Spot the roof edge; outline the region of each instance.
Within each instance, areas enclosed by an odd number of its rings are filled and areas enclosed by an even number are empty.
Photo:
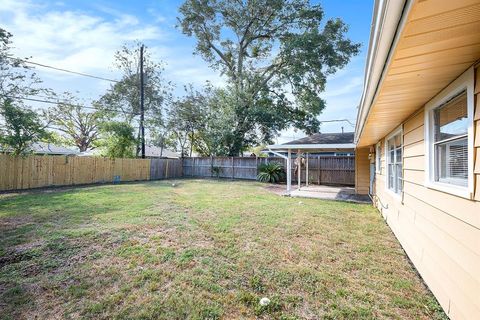
[[[346,143],[344,144],[286,144],[268,145],[267,148],[270,149],[276,149],[274,150],[283,149],[355,149],[355,144],[353,143]]]
[[[406,17],[411,8],[412,0],[375,0],[367,59],[365,69],[364,86],[360,103],[358,109],[354,142],[357,143],[363,131],[370,109],[375,98],[379,87],[384,77],[385,72],[390,62],[393,51],[398,41],[399,34],[403,28]]]

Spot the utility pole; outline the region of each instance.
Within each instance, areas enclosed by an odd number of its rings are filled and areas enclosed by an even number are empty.
[[[144,73],[143,69],[144,65],[144,45],[142,45],[140,49],[140,123],[141,145],[141,157],[145,159],[145,140],[144,119]]]

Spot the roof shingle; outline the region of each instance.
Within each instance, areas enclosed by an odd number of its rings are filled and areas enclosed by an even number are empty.
[[[345,132],[343,133],[317,133],[310,136],[284,143],[284,145],[307,144],[341,144],[354,143],[354,132]]]

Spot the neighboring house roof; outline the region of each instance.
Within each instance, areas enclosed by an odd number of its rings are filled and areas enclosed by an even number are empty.
[[[37,154],[61,155],[75,155],[79,154],[79,151],[78,151],[61,146],[55,145],[50,143],[42,142],[36,142],[31,145],[30,150],[32,153]],[[9,150],[5,150],[5,152],[10,152]]]
[[[94,150],[90,150],[84,151],[79,153],[78,156],[100,156],[101,152],[99,149],[92,149]]]
[[[75,155],[79,153],[79,151],[78,151],[61,146],[56,145],[49,143],[41,142],[39,142],[32,144],[31,148],[34,154],[43,154],[62,155]]]
[[[480,15],[476,14],[470,0],[440,1],[409,1],[403,0],[393,1],[375,0],[374,11],[365,74],[364,87],[358,111],[355,139],[358,148],[372,145],[392,131],[412,114],[418,110],[480,58],[480,38],[478,34],[478,26],[480,22]]]
[[[161,148],[156,146],[146,145],[145,148],[145,156],[148,157],[153,157],[174,158],[180,158],[180,154],[178,153],[165,148]]]
[[[346,132],[344,133],[318,133],[299,139],[284,143],[284,145],[305,144],[337,144],[354,143],[354,132]]]
[[[352,150],[355,148],[354,139],[354,132],[345,132],[343,133],[319,133],[303,138],[291,141],[283,144],[277,145],[272,145],[268,146],[268,149],[282,150],[293,149],[316,150],[318,151],[337,150]]]
[[[178,153],[165,148],[161,149],[160,147],[148,145],[145,145],[145,156],[149,158],[180,158],[180,155]],[[80,153],[79,156],[99,156],[101,152],[99,149],[93,149],[95,150],[90,150]]]

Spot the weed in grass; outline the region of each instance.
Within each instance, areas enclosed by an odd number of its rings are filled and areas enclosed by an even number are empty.
[[[262,281],[258,275],[253,275],[249,280],[249,284],[252,290],[253,290],[258,293],[261,293],[265,291],[265,287]]]

